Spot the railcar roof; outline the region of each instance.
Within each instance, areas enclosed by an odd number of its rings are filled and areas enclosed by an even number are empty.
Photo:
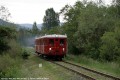
[[[67,35],[60,35],[54,34],[52,35],[47,35],[39,37],[35,38],[37,39],[44,38],[67,38]]]

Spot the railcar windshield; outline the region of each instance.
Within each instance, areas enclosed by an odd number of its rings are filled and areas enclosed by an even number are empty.
[[[62,47],[65,43],[64,39],[60,39],[60,44]]]
[[[54,46],[54,40],[52,39],[50,39],[49,42],[50,45],[53,46]]]

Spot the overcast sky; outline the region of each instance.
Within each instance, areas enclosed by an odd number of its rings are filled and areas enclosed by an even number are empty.
[[[62,7],[63,7],[67,4],[74,5],[75,2],[79,0],[0,0],[0,5],[2,5],[8,8],[8,9],[11,14],[11,18],[9,20],[15,23],[33,23],[35,20],[37,23],[41,23],[44,21],[42,21],[45,14],[45,10],[49,8],[53,7],[56,12],[59,12]],[[111,0],[104,0],[106,4],[109,4]],[[62,17],[60,17],[61,22],[63,22],[62,19]]]

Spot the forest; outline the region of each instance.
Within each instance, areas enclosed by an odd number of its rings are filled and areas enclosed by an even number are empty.
[[[44,17],[44,26],[41,31],[42,34],[67,34],[68,38],[68,53],[69,53],[77,55],[84,55],[92,58],[97,60],[104,61],[120,61],[120,4],[119,0],[116,0],[116,3],[115,1],[109,6],[104,5],[104,3],[100,2],[99,3],[89,2],[83,2],[77,1],[73,6],[69,5],[65,5],[65,7],[63,7],[59,13],[60,15],[64,15],[64,18],[65,22],[61,25],[60,25],[58,20],[53,18],[54,21],[50,23],[55,24],[56,24],[57,21],[59,25],[56,26],[52,25],[53,26],[49,25],[49,20],[50,19],[45,19],[47,15]],[[45,24],[48,24],[47,27]],[[50,9],[47,10],[50,11]],[[51,13],[52,15],[52,10]],[[48,23],[45,22],[47,22],[48,20]],[[58,14],[57,12],[56,14]]]

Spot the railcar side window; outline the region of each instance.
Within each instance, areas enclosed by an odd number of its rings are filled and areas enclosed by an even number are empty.
[[[63,46],[64,44],[64,39],[60,39],[60,45]]]
[[[55,40],[51,39],[50,38],[49,43],[52,47],[54,45],[54,41]]]

